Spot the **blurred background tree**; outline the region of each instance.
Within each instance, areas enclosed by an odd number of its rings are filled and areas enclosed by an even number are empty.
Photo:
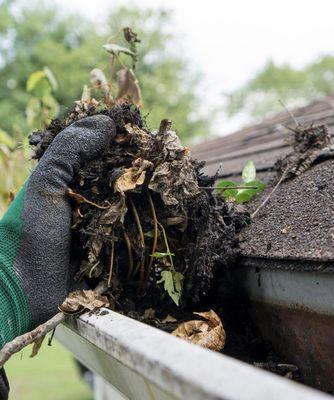
[[[66,107],[71,107],[74,101],[80,98],[83,85],[89,81],[89,71],[96,66],[106,71],[108,67],[108,55],[101,47],[110,36],[121,35],[121,29],[126,26],[132,27],[141,39],[139,59],[136,73],[141,85],[144,103],[143,113],[147,115],[147,122],[151,128],[156,128],[162,118],[171,118],[180,135],[184,139],[209,132],[211,118],[199,115],[199,98],[195,90],[198,77],[189,71],[187,60],[180,55],[180,49],[175,48],[176,38],[170,29],[171,13],[163,10],[143,9],[136,6],[111,8],[104,24],[97,26],[90,20],[74,15],[65,15],[51,3],[31,1],[29,4],[14,0],[0,0],[0,114],[1,128],[18,138],[27,133],[25,110],[30,97],[26,90],[27,77],[36,70],[42,70],[46,66],[52,70],[60,86],[54,96],[61,107],[60,112],[64,112]]]
[[[289,64],[280,65],[276,64],[272,61],[267,62],[261,71],[251,79],[242,87],[228,95],[226,111],[229,116],[234,116],[242,112],[246,113],[257,118],[262,118],[269,113],[275,113],[282,110],[282,107],[277,100],[282,100],[288,107],[292,108],[304,105],[310,102],[334,92],[334,56],[327,55],[310,63],[301,69],[294,69]]]

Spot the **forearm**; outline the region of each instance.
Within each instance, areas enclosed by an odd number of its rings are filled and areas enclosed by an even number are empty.
[[[24,194],[25,190],[25,185],[7,212],[0,222],[0,348],[7,342],[30,329],[31,324],[28,303],[22,284],[14,269],[14,262],[20,243],[20,237],[22,224],[21,221],[21,213]]]

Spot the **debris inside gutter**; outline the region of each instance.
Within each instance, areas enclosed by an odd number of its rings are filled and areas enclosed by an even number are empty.
[[[171,121],[163,120],[158,131],[150,132],[137,107],[127,102],[120,102],[111,107],[103,106],[95,101],[90,103],[77,103],[75,109],[62,120],[54,120],[45,131],[33,133],[29,141],[35,148],[35,158],[39,159],[59,132],[73,122],[86,116],[101,114],[110,116],[116,124],[116,133],[111,139],[110,146],[98,159],[85,163],[77,173],[68,193],[73,206],[73,250],[81,264],[75,280],[84,281],[92,290],[99,283],[104,282],[108,290],[102,295],[94,295],[94,290],[73,292],[60,308],[63,312],[71,314],[104,306],[164,330],[184,339],[233,356],[265,369],[296,380],[301,380],[297,366],[289,364],[288,360],[279,359],[269,344],[263,341],[251,322],[240,299],[229,282],[227,270],[232,267],[238,256],[238,234],[251,220],[246,208],[217,195],[214,190],[215,179],[204,175],[201,171],[204,164],[192,159],[189,150],[182,146],[175,132],[171,130]],[[299,125],[294,129],[293,152],[276,163],[277,179],[270,187],[301,174],[317,160],[330,152],[330,139],[326,126],[320,125],[304,128]]]

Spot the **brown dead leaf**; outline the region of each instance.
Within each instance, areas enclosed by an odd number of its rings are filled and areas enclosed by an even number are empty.
[[[130,90],[130,91],[132,98],[133,103],[138,107],[142,107],[142,96],[141,91],[138,80],[135,80]]]
[[[45,338],[45,334],[44,336],[34,341],[31,354],[30,356],[31,358],[35,357],[38,353],[40,349]]]
[[[170,315],[166,315],[168,316],[162,320],[163,325],[164,324],[177,322],[177,319]]]
[[[109,307],[109,302],[107,297],[99,294],[92,290],[78,290],[70,293],[59,308],[63,312],[66,314],[74,314],[79,313],[85,310],[89,310],[92,311],[99,308],[104,307]]]
[[[205,321],[199,320],[193,320],[182,323],[180,326],[171,333],[175,336],[181,338],[190,342],[212,350],[219,351],[223,349],[225,345],[226,335],[224,328],[220,319],[218,315],[212,310],[208,311],[199,313],[193,313],[200,316],[205,319]]]
[[[141,91],[138,80],[136,78],[134,73],[132,69],[126,68],[122,68],[117,74],[118,89],[117,100],[128,96],[137,107],[142,107],[142,98]]]
[[[192,198],[200,193],[197,177],[194,171],[193,165],[191,163],[188,159],[184,158],[184,159],[163,162],[156,167],[149,184],[149,189],[160,194],[163,201],[166,205],[177,205],[186,198]]]
[[[116,180],[114,186],[114,190],[120,193],[123,193],[127,191],[131,191],[141,186],[145,182],[146,174],[146,170],[151,168],[152,164],[150,161],[145,160],[141,159],[134,160],[134,162],[132,167],[125,169],[123,174]]]
[[[105,96],[109,96],[109,86],[107,78],[106,79],[105,75],[102,70],[98,68],[94,68],[90,73],[90,76],[92,84],[96,85],[97,88],[100,89]]]
[[[145,309],[143,317],[146,319],[151,319],[155,318],[155,310],[151,308],[147,308],[149,309]]]
[[[131,78],[129,74],[129,69],[127,68],[123,68],[117,72],[118,91],[117,98],[119,99],[123,97],[128,93],[131,83]]]
[[[111,206],[103,212],[102,213],[99,219],[99,224],[104,226],[111,227],[115,222],[119,221],[123,222],[124,220],[125,215],[127,211],[127,207],[125,202],[125,198],[123,196],[116,202],[111,204]]]

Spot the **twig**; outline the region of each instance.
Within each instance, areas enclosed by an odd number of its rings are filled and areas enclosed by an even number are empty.
[[[172,253],[170,251],[169,245],[167,237],[166,232],[163,226],[159,221],[158,224],[161,229],[162,230],[165,243],[166,247],[166,251],[170,259],[171,267],[172,270],[175,270]]]
[[[151,210],[152,218],[153,218],[154,230],[154,236],[153,238],[152,253],[150,254],[154,254],[156,250],[157,243],[158,237],[158,223],[157,219],[156,212],[152,198],[149,192],[147,192],[147,194]],[[153,257],[150,257],[149,265],[148,267],[145,284],[147,284],[147,283],[152,266],[154,261]]]
[[[279,180],[275,186],[269,194],[259,206],[251,215],[251,219],[253,219],[258,213],[263,206],[267,203],[286,176],[286,175],[288,171],[288,167],[283,173]]]
[[[126,243],[128,254],[129,265],[127,277],[128,279],[132,276],[133,270],[133,259],[131,246],[131,242],[129,238],[129,237],[125,231],[123,233],[125,243]]]
[[[110,204],[109,201],[107,206],[101,206],[89,200],[82,195],[73,191],[72,189],[68,188],[67,191],[68,196],[75,199],[78,203],[83,203],[83,202],[91,205],[100,209],[106,209],[110,208]]]
[[[54,316],[50,319],[44,323],[38,326],[33,330],[15,338],[12,341],[5,344],[0,351],[0,370],[4,365],[11,357],[13,355],[21,351],[25,347],[35,342],[40,340],[48,333],[56,328],[60,324],[64,322],[67,317],[63,312],[59,312]],[[100,282],[97,286],[94,291],[100,295],[104,293],[107,289],[105,282]]]
[[[110,265],[108,281],[107,285],[109,289],[111,286],[112,276],[114,261],[114,240],[112,240],[111,248]]]
[[[48,346],[52,346],[52,343],[56,329],[55,327],[52,331],[50,338],[48,340]]]
[[[279,102],[291,117],[295,123],[297,128],[298,126],[299,128],[300,124],[299,121],[295,118],[294,114],[289,110],[282,100],[278,99],[280,100],[278,100]]]
[[[220,187],[207,187],[199,186],[200,189],[210,190],[214,190],[216,189],[220,190],[237,189],[258,189],[258,186],[232,186]]]
[[[145,257],[144,259],[145,242],[144,233],[142,227],[138,213],[134,203],[130,197],[130,202],[133,212],[135,219],[136,224],[139,232],[142,250],[143,254],[142,255],[140,266],[140,281],[144,283],[145,269]]]
[[[10,359],[11,356],[20,351],[25,347],[30,344],[40,339],[45,336],[48,332],[52,331],[55,327],[64,321],[66,317],[61,311],[52,318],[46,322],[40,325],[33,330],[23,335],[17,337],[12,341],[4,345],[0,352],[0,368],[2,368],[6,362]]]

